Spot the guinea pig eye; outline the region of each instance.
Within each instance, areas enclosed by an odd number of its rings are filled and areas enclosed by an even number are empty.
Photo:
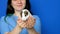
[[[28,14],[28,12],[26,11],[24,13],[26,17]]]

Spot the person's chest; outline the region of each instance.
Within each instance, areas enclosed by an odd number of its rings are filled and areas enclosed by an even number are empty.
[[[9,17],[8,16],[7,21],[9,25],[8,24],[9,31],[12,31],[16,26],[17,22],[15,21],[17,21],[17,17],[16,17],[12,16],[14,17]],[[28,34],[28,32],[26,28],[25,29],[24,27],[20,33],[21,34]]]

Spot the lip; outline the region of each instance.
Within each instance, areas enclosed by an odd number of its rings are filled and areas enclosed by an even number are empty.
[[[22,4],[20,5],[16,5],[18,6],[22,6]]]
[[[20,5],[16,5],[18,6],[22,6],[22,4]]]

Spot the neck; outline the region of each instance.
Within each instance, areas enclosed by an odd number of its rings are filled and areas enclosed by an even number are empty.
[[[21,11],[15,10],[14,16],[15,15],[19,17],[22,15],[20,15]]]

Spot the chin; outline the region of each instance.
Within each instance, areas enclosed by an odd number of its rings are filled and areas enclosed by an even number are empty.
[[[18,9],[15,10],[21,11],[23,9],[20,8]]]

